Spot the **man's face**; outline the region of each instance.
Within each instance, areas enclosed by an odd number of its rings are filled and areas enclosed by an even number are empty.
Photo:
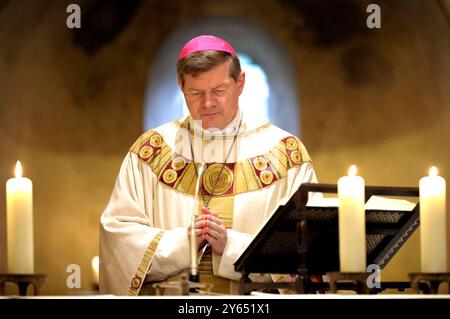
[[[245,75],[243,71],[236,82],[229,74],[229,61],[218,65],[209,71],[201,73],[194,77],[191,75],[185,75],[184,88],[179,81],[180,87],[184,93],[185,99],[191,115],[194,120],[201,120],[203,129],[213,128],[222,129],[226,127],[235,116],[238,108],[238,99],[242,92],[245,81]]]

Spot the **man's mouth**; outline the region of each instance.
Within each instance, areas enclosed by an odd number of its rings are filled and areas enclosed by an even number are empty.
[[[213,113],[205,113],[201,116],[211,116],[219,114],[221,112],[217,112]]]

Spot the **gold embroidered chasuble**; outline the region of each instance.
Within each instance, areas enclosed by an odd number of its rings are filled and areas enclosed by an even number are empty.
[[[238,280],[241,274],[234,272],[233,264],[283,198],[290,197],[303,182],[316,182],[316,176],[306,149],[299,139],[271,124],[252,123],[251,118],[242,114],[242,123],[234,144],[235,130],[233,134],[210,134],[192,129],[189,118],[172,122],[144,133],[133,145],[123,161],[111,198],[101,218],[100,257],[101,261],[100,278],[100,288],[103,293],[138,295],[144,280],[160,281],[189,268],[189,242],[186,229],[194,212],[198,212],[213,191],[209,205],[210,209],[217,212],[228,230],[228,241],[222,256],[217,256],[207,249],[199,266],[201,282],[212,282],[218,292],[229,292],[230,282]],[[197,203],[194,198],[197,179],[196,170],[200,162],[205,163],[205,170],[201,180],[200,199]],[[230,149],[230,156],[225,160]]]

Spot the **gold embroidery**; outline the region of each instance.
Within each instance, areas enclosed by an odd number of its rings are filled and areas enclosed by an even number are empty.
[[[172,159],[174,154],[169,146],[165,143],[163,143],[160,149],[160,156],[159,154],[160,160],[160,165],[159,169],[166,167],[167,163]]]
[[[242,185],[242,187],[239,187],[239,192],[236,188],[236,193],[252,191],[263,187],[257,175],[254,170],[252,163],[248,160],[246,160],[236,164],[237,171],[239,172],[242,167],[242,175],[237,178],[236,185]]]
[[[130,151],[136,154],[149,165],[154,173],[159,177],[161,172],[168,162],[172,157],[173,152],[172,154],[171,150],[163,140],[161,136],[154,130],[150,130],[141,135],[141,136],[133,145],[130,149]],[[149,147],[147,143],[151,143]]]
[[[291,151],[297,149],[298,147],[297,141],[296,141],[294,137],[290,137],[286,139],[286,148]]]
[[[285,177],[288,170],[311,160],[302,142],[296,136],[288,136],[278,142],[267,153],[228,165],[223,170],[215,191],[215,195],[226,196],[249,192],[269,186],[274,182]],[[164,141],[161,135],[153,129],[146,132],[135,142],[130,150],[135,153],[148,164],[159,180],[176,190],[191,195],[195,194],[196,175],[193,164],[187,159],[175,153]],[[214,163],[209,165],[203,177],[203,188],[206,194],[212,191],[212,182],[220,172],[223,163]]]
[[[172,158],[173,158],[173,153],[170,148],[166,143],[162,143],[162,145],[158,152],[160,153],[156,156],[154,156],[154,160],[152,161],[151,162],[151,167],[154,173],[159,177],[160,179],[164,169]]]
[[[141,286],[141,279],[135,276],[132,280],[131,284],[132,288],[137,289]]]
[[[142,259],[130,284],[130,288],[128,294],[130,296],[136,296],[138,295],[143,282],[151,263],[155,253],[157,247],[164,232],[160,231],[153,239],[150,243],[146,250]]]
[[[288,164],[289,165],[287,156],[286,151],[279,142],[273,149],[266,154],[269,163],[272,170],[278,179],[283,178],[287,173],[288,168],[289,170]]]
[[[261,171],[265,170],[267,167],[267,161],[261,156],[259,156],[254,159],[253,163],[256,168]]]
[[[293,163],[296,164],[300,164],[301,162],[301,155],[299,151],[297,150],[293,151],[292,150],[290,157]]]
[[[261,172],[260,177],[261,182],[266,185],[268,185],[272,183],[273,179],[273,174],[269,171],[266,170],[266,171]]]
[[[195,171],[195,167],[193,163],[189,163],[182,174],[179,178],[174,186],[174,188],[178,191],[186,193],[193,195],[195,194],[195,188],[197,179]]]
[[[151,135],[155,134],[155,131],[153,130],[149,130],[142,134],[135,142],[130,149],[130,151],[135,152],[133,153],[139,154],[139,151],[140,149],[148,139]]]
[[[150,145],[152,145],[154,147],[160,147],[162,143],[162,137],[159,135],[155,135],[157,134],[153,135],[150,139]]]
[[[152,147],[148,146],[144,146],[140,149],[139,154],[139,155],[142,159],[146,160],[152,156],[153,152],[153,151]]]
[[[234,195],[230,196],[212,196],[208,206],[211,211],[217,212],[227,228],[231,228],[233,224],[234,199]],[[201,208],[203,207],[204,203],[202,197],[199,201],[198,211],[201,212]]]
[[[203,177],[203,184],[208,194],[214,193],[214,195],[222,195],[226,193],[230,188],[233,184],[234,175],[228,166],[223,166],[223,164],[216,164],[211,165],[207,168]],[[214,183],[216,182],[217,179],[217,184],[213,192]]]
[[[167,169],[163,174],[163,179],[165,183],[169,184],[173,183],[176,179],[178,174],[177,173],[176,171],[172,169]]]
[[[174,170],[178,171],[184,168],[186,164],[186,162],[183,157],[179,156],[172,160],[171,166]]]

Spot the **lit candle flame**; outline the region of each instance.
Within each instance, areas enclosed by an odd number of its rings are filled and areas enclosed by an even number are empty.
[[[352,165],[349,169],[348,171],[348,175],[351,176],[356,176],[357,170],[357,169],[356,165]]]
[[[15,174],[16,178],[18,178],[22,177],[22,166],[20,162],[21,161],[17,161],[15,169]]]
[[[438,169],[434,166],[432,166],[429,170],[429,176],[437,176],[438,174]]]

